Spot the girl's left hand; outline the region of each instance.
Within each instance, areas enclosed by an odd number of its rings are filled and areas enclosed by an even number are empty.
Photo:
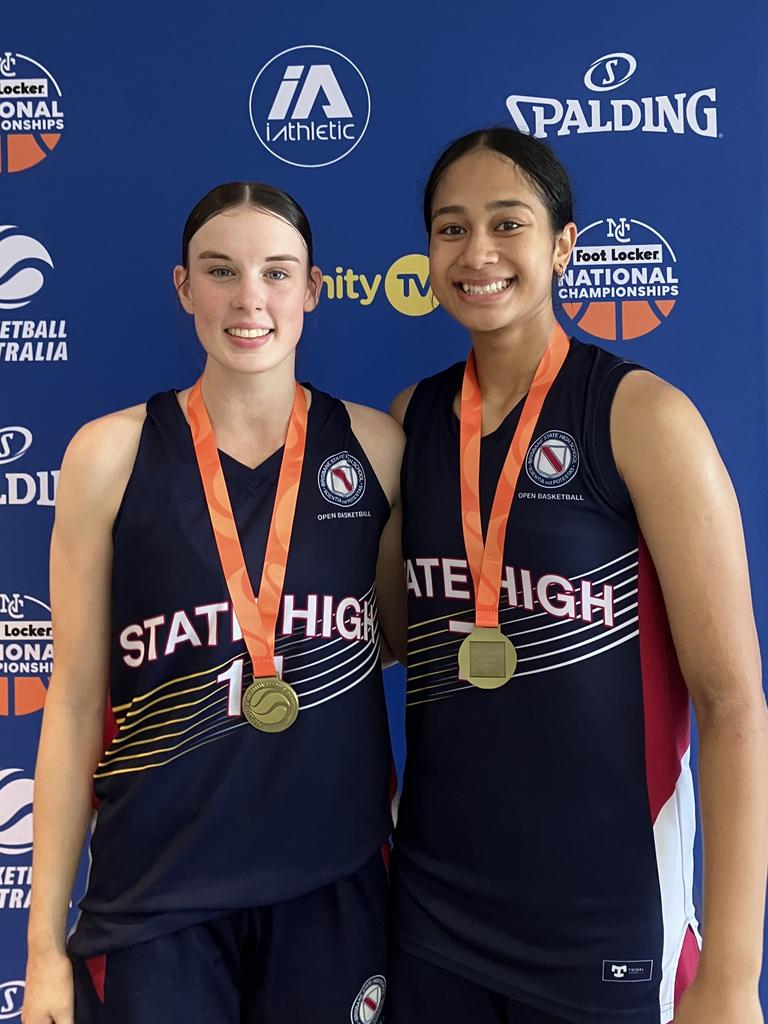
[[[697,980],[687,990],[680,1003],[672,1024],[764,1024],[764,1019],[755,985],[733,986]]]

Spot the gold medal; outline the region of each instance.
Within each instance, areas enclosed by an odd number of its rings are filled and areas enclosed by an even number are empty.
[[[250,581],[222,469],[212,425],[203,399],[201,378],[192,389],[188,403],[190,427],[214,537],[230,598],[250,656],[254,678],[242,697],[242,711],[249,724],[260,731],[273,733],[285,731],[295,722],[299,712],[299,699],[294,689],[279,678],[275,658],[275,634],[285,577],[306,444],[308,417],[307,401],[302,386],[297,385],[281,463],[257,601]]]
[[[291,686],[276,676],[257,678],[245,689],[242,700],[242,708],[244,716],[251,726],[263,732],[274,733],[285,731],[295,722],[299,712],[299,703],[297,694]]]
[[[517,663],[517,654],[513,644],[498,628],[475,627],[470,635],[465,638],[460,647],[458,657],[460,678],[481,689],[495,689],[507,683],[514,673]]]
[[[482,427],[482,395],[477,372],[474,352],[470,353],[465,367],[460,406],[460,478],[462,528],[467,560],[471,572],[475,601],[475,622],[473,631],[461,644],[458,655],[459,677],[480,688],[493,689],[504,685],[512,676],[517,666],[517,654],[512,643],[499,629],[499,608],[507,524],[524,458],[528,449],[546,397],[568,354],[570,342],[557,324],[541,359],[525,401],[498,480],[487,527],[487,536],[483,536],[480,502],[480,458]]]

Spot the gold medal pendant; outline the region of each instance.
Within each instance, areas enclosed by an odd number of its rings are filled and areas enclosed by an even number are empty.
[[[255,678],[245,690],[242,700],[243,714],[251,726],[263,732],[274,733],[285,731],[296,721],[299,711],[298,696],[292,687],[276,677]]]
[[[514,673],[517,665],[517,655],[514,645],[497,627],[475,627],[472,633],[463,640],[458,652],[459,678],[481,689],[496,689],[507,683]]]

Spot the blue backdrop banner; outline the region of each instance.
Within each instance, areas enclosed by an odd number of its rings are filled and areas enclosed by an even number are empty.
[[[0,54],[0,869],[0,1021],[20,1018],[31,869],[33,772],[40,722],[53,660],[47,564],[60,461],[69,437],[87,420],[194,380],[203,364],[191,321],[177,304],[171,277],[187,212],[216,183],[239,179],[268,181],[293,193],[309,214],[323,277],[321,303],[308,319],[300,347],[299,376],[334,394],[383,408],[402,387],[464,356],[467,335],[438,308],[430,289],[419,195],[434,159],[449,139],[487,124],[508,124],[549,141],[572,175],[580,233],[572,264],[556,291],[559,321],[568,332],[644,364],[684,390],[704,414],[734,481],[742,509],[763,652],[768,636],[766,289],[766,54],[768,16],[758,0],[665,2],[517,5],[492,0],[465,10],[457,4],[319,4],[296,0],[288,5],[157,3],[59,5],[50,2],[4,9]],[[398,762],[402,764],[402,672],[387,673],[389,705]]]

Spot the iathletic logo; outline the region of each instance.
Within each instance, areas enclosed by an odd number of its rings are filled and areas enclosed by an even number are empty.
[[[359,144],[367,128],[370,116],[370,95],[366,81],[358,67],[344,54],[325,46],[303,45],[283,51],[272,58],[261,68],[253,82],[249,98],[251,124],[260,142],[271,154],[284,162],[301,167],[327,166],[345,157]]]

